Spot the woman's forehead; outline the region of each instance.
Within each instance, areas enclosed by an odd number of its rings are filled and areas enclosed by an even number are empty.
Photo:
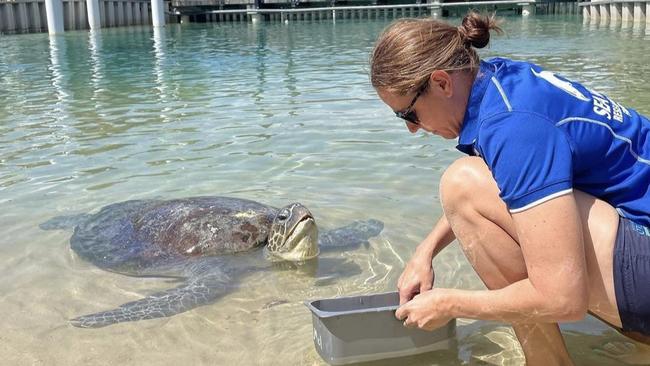
[[[396,93],[389,91],[385,89],[376,89],[378,95],[382,101],[395,109],[399,109],[400,106],[405,103],[408,103],[409,96],[405,95],[400,95]]]

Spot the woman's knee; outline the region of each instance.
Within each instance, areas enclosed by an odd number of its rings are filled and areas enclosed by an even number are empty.
[[[506,205],[499,196],[499,190],[491,173],[483,160],[475,157],[467,157],[459,159],[450,165],[443,175],[440,185],[440,194],[443,210],[454,231],[458,231],[457,235],[476,235],[476,226],[486,224],[495,225],[515,239],[516,235],[511,216]],[[471,229],[462,230],[462,226],[471,226]]]
[[[485,163],[480,158],[462,158],[453,163],[442,176],[440,189],[444,212],[467,258],[488,288],[494,289],[506,286],[527,276],[525,265],[521,251],[516,239],[513,223],[506,206],[500,198],[496,183]]]
[[[443,206],[449,209],[457,208],[459,204],[469,204],[489,194],[498,194],[494,180],[488,168],[483,160],[477,157],[463,157],[452,163],[443,174],[440,183],[440,195]]]

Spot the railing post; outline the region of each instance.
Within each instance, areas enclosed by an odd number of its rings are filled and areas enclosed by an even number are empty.
[[[18,3],[18,18],[19,22],[18,27],[19,28],[21,32],[25,32],[29,30],[29,25],[27,7],[27,3]]]
[[[527,17],[531,15],[534,15],[536,11],[536,6],[534,0],[533,2],[521,3],[517,4],[521,6],[522,6],[522,15],[523,17]]]
[[[87,19],[91,30],[97,29],[101,28],[101,21],[99,5],[99,0],[86,0],[87,15]]]
[[[42,26],[41,21],[39,5],[40,4],[36,2],[32,2],[34,3],[31,3],[31,16],[33,20],[33,24],[32,28],[36,31],[41,31]]]
[[[261,20],[261,15],[258,11],[257,12],[258,8],[256,5],[247,5],[247,14],[250,18],[252,23],[259,23]]]
[[[614,3],[610,4],[610,13],[611,21],[613,22],[617,22],[621,20],[621,10],[622,8],[620,3]]]
[[[63,1],[61,0],[45,0],[46,13],[48,29],[49,34],[53,35],[54,34],[63,33],[64,31]]]
[[[586,5],[588,6],[582,6],[583,22],[588,22],[591,17],[591,13],[590,10],[591,10],[590,6]]]
[[[646,6],[645,2],[635,2],[634,5],[634,22],[640,23],[645,21],[646,13],[645,15]]]
[[[625,22],[629,22],[633,20],[633,4],[631,3],[623,3],[622,6],[622,21]]]
[[[590,5],[590,12],[591,22],[593,23],[597,21],[600,17],[599,10],[600,9],[599,5],[592,5],[594,4]]]
[[[610,8],[609,5],[603,4],[601,4],[599,8],[599,12],[600,20],[601,24],[606,24],[609,19],[610,15],[609,12]]]
[[[163,0],[151,0],[152,25],[155,27],[165,27],[165,22],[164,7]]]
[[[442,8],[440,4],[440,0],[435,0],[430,4],[432,4],[430,10],[431,8],[431,17],[435,19],[437,19],[441,17],[442,15]]]

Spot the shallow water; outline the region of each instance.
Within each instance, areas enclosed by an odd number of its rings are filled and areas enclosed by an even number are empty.
[[[372,42],[387,21],[355,21],[171,26],[159,32],[147,27],[103,30],[97,33],[73,32],[51,38],[44,34],[0,37],[0,231],[0,315],[0,354],[7,365],[139,364],[252,364],[322,365],[311,340],[311,317],[302,300],[391,291],[411,252],[440,214],[437,183],[444,168],[461,154],[454,150],[454,142],[422,134],[411,135],[378,100],[367,79],[367,58]],[[322,227],[337,227],[360,217],[384,220],[386,229],[366,247],[331,255],[345,264],[324,281],[291,270],[250,274],[237,290],[217,302],[170,318],[120,324],[95,330],[79,329],[68,325],[67,318],[108,309],[175,285],[166,279],[132,278],[102,271],[78,258],[67,245],[71,232],[39,230],[38,225],[53,216],[94,211],[107,204],[130,199],[183,197],[198,195],[224,195],[257,200],[277,207],[295,200],[309,206]],[[483,55],[529,59],[606,93],[626,105],[650,114],[650,30],[634,27],[620,29],[582,23],[579,17],[538,17],[529,19],[507,18],[504,37],[496,38]],[[401,360],[397,364],[520,364],[523,358],[510,328],[503,324],[460,320],[457,349]],[[569,348],[578,364],[620,364],[613,357],[637,357],[633,346],[593,319],[564,327]],[[470,289],[483,287],[455,244],[436,257],[437,285]]]

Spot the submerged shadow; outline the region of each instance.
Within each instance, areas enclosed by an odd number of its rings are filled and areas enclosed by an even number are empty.
[[[289,271],[293,271],[298,275],[316,279],[315,286],[324,286],[332,284],[341,279],[348,278],[362,274],[361,266],[351,260],[343,258],[315,258],[307,261],[297,262],[275,262],[270,265],[273,270]]]
[[[463,364],[462,360],[458,358],[458,343],[456,339],[454,339],[450,342],[450,346],[448,349],[424,353],[416,355],[372,361],[350,364],[356,366],[401,366],[405,365],[414,366],[422,366],[441,365],[450,366],[461,365]]]

